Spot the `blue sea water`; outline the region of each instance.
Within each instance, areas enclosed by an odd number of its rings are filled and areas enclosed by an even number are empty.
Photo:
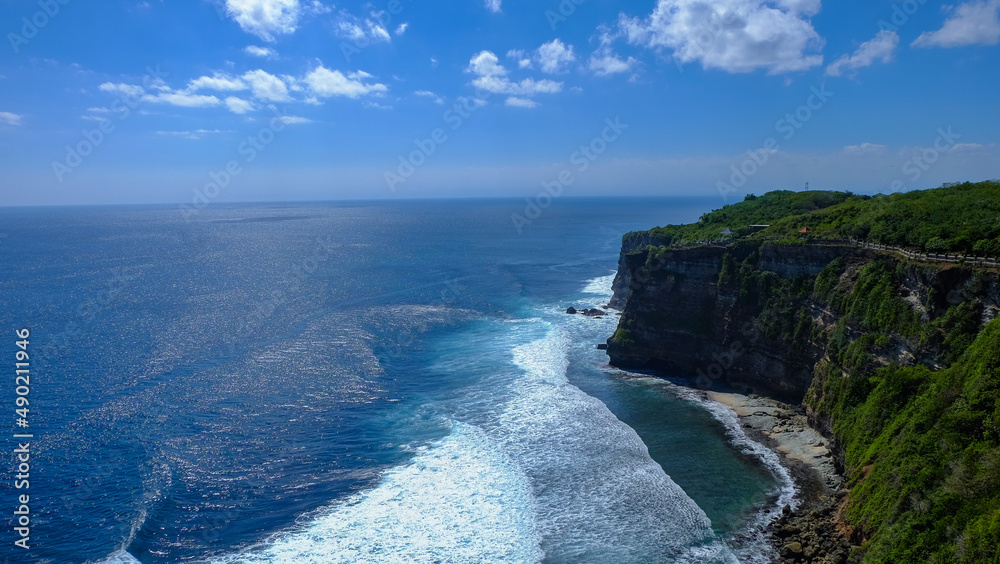
[[[12,369],[17,329],[30,328],[31,549],[14,547],[15,465],[13,378],[0,396],[10,407],[0,494],[4,525],[0,552],[12,562],[383,563],[525,563],[766,562],[772,556],[758,536],[770,509],[791,499],[788,477],[766,451],[745,437],[725,410],[662,381],[612,370],[596,346],[613,332],[617,318],[594,319],[564,314],[567,307],[594,307],[607,303],[623,233],[662,224],[691,221],[716,202],[684,199],[561,200],[519,231],[510,219],[524,204],[506,200],[210,206],[189,221],[172,207],[0,208],[0,247],[6,267],[0,277],[0,327]]]

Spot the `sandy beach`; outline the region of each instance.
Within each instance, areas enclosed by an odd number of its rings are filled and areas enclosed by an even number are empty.
[[[708,398],[732,409],[739,417],[744,428],[753,438],[780,453],[792,471],[803,498],[807,503],[836,494],[843,487],[843,479],[836,470],[828,440],[809,426],[806,415],[801,408],[756,395],[748,396],[733,393],[707,392]]]
[[[841,517],[846,499],[843,477],[837,472],[828,440],[810,426],[803,409],[768,398],[731,393],[707,392],[707,398],[726,406],[736,413],[745,432],[751,437],[777,452],[793,476],[802,504],[796,511],[783,511],[782,517],[771,526],[772,540],[781,557],[780,561],[787,564],[810,563],[836,564],[846,562],[850,547],[850,530],[844,527]]]

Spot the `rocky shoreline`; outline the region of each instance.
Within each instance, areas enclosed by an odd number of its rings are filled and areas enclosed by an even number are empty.
[[[837,469],[828,439],[809,426],[804,409],[761,396],[729,393],[705,392],[705,397],[729,407],[736,413],[745,432],[752,438],[777,452],[793,477],[802,503],[795,511],[787,506],[768,532],[782,564],[814,563],[819,564],[843,564],[849,562],[852,545],[850,541],[851,531],[842,518],[848,492],[844,487],[844,479]]]

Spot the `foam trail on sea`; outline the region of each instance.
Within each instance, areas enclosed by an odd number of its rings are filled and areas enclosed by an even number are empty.
[[[487,431],[525,472],[534,487],[537,519],[547,563],[580,562],[737,562],[724,543],[715,538],[708,517],[650,457],[648,450],[635,431],[617,419],[602,402],[588,395],[567,380],[571,342],[566,331],[558,327],[551,329],[546,337],[514,348],[514,362],[524,373],[513,385],[514,393]]]
[[[516,564],[535,564],[542,558],[534,520],[534,503],[527,480],[519,468],[476,427],[456,422],[450,435],[428,447],[421,447],[418,454],[407,464],[388,471],[377,486],[306,519],[301,527],[281,534],[243,553],[229,555],[210,561],[216,564],[296,563],[391,564],[462,564],[470,562],[500,562]]]
[[[139,560],[123,549],[121,549],[110,555],[106,558],[94,564],[141,564]]]
[[[581,291],[581,293],[603,295],[610,297],[612,293],[611,293],[610,289],[616,276],[614,273],[606,276],[598,277],[589,281]]]

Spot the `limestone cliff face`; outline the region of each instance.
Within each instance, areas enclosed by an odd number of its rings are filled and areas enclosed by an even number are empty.
[[[774,395],[785,399],[800,400],[812,381],[812,369],[821,351],[816,345],[797,346],[766,336],[766,329],[738,300],[740,289],[718,284],[724,256],[727,252],[739,260],[747,258],[738,251],[721,247],[706,246],[651,255],[649,251],[630,252],[624,248],[612,304],[622,308],[623,313],[618,338],[609,339],[608,353],[614,366],[630,369],[656,369],[681,377],[692,377],[697,384],[709,388],[719,380],[739,389]],[[765,246],[755,255],[757,268],[773,272],[783,278],[816,275],[835,258],[857,252],[854,248],[835,246]]]
[[[666,242],[645,232],[638,232],[629,234],[624,238],[616,276],[613,283],[614,294],[609,305],[620,310],[624,309],[626,299],[628,295],[628,290],[632,280],[632,272],[628,267],[626,260],[629,254],[641,251],[651,246],[661,246]]]
[[[849,285],[859,269],[879,256],[871,251],[848,245],[770,245],[741,248],[708,246],[679,250],[649,250],[651,242],[637,237],[623,245],[612,305],[623,311],[618,332],[607,342],[611,364],[620,368],[656,370],[672,376],[690,379],[695,385],[709,389],[722,385],[799,402],[813,383],[815,365],[828,355],[829,338],[841,317],[824,298],[813,296],[814,278],[839,256],[843,265],[834,282]],[[1000,288],[995,275],[964,269],[906,264],[897,293],[927,322],[941,315],[951,306],[971,300],[982,304],[982,323],[988,322],[1000,312]],[[920,362],[933,365],[942,354],[942,348],[896,338],[876,362],[902,364]],[[720,280],[725,255],[729,254],[732,265],[739,262],[763,276],[761,286],[752,288]],[[773,302],[780,299],[769,276],[799,285],[803,289],[793,308],[785,311]],[[775,326],[799,327],[798,331],[778,331]],[[890,256],[881,255],[895,267],[899,262]],[[762,315],[763,303],[772,313]]]

